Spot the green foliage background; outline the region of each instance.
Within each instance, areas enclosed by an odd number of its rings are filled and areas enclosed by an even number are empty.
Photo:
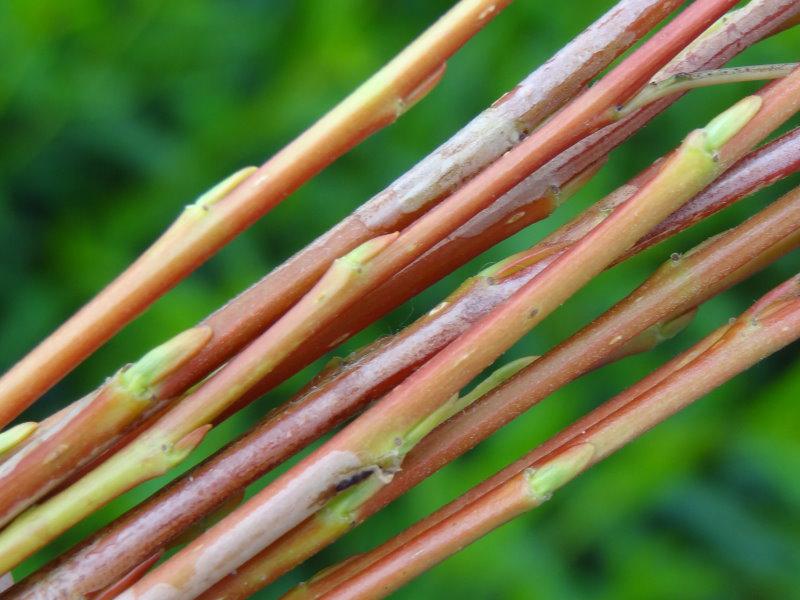
[[[7,0],[0,4],[0,289],[0,368],[7,368],[128,264],[193,197],[241,165],[262,162],[388,59],[452,3],[444,0],[215,0],[160,2],[153,0]],[[800,364],[792,347],[730,383],[578,479],[543,508],[490,535],[402,590],[397,598],[781,598],[800,597],[800,402]],[[441,85],[401,121],[367,141],[316,178],[154,306],[36,405],[26,417],[39,418],[90,390],[117,367],[208,314],[397,177],[574,36],[609,5],[612,0],[518,1],[454,58]],[[374,545],[459,494],[739,312],[767,289],[795,272],[796,256],[792,256],[707,305],[684,335],[652,352],[604,369],[569,386],[260,596],[267,599],[326,565]],[[552,218],[503,243],[347,343],[347,351],[411,322],[478,268],[525,247],[630,177],[751,88],[743,85],[693,92],[615,153],[601,173]],[[513,357],[545,351],[628,293],[667,257],[742,219],[799,180],[794,177],[598,278],[509,353]],[[310,369],[218,428],[192,460],[197,462],[289,395],[314,372]],[[23,575],[154,491],[163,480],[140,487],[77,527],[18,571]],[[791,30],[745,53],[736,64],[796,61],[800,32]]]

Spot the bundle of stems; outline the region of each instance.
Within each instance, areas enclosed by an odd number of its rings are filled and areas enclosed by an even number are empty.
[[[382,230],[373,222],[370,230],[362,226],[378,213],[387,227],[401,225],[413,216],[410,205],[424,207],[457,182],[451,177],[440,177],[442,171],[465,177],[508,148],[509,128],[519,128],[518,134],[540,121],[579,89],[585,80],[597,72],[668,11],[671,4],[625,0],[520,84],[497,105],[488,110],[411,171],[322,238],[199,325],[213,330],[207,342],[164,378],[147,386],[151,404],[129,403],[125,419],[113,415],[111,426],[78,430],[61,422],[66,435],[79,436],[99,448],[112,443],[119,433],[146,410],[152,413],[163,407],[164,400],[180,393],[207,374],[254,336],[318,277],[339,251],[347,251],[355,244]],[[607,144],[595,144],[594,152],[574,153],[564,168],[533,182],[525,182],[494,205],[502,211],[465,227],[482,230],[480,235],[456,235],[453,240],[440,244],[399,277],[395,277],[373,295],[383,300],[364,304],[387,311],[499,240],[548,214],[556,206],[549,190],[559,187],[608,148],[613,136],[607,136]],[[342,341],[346,332],[327,333],[315,344],[307,344],[295,354],[300,360],[289,360],[248,396],[250,400],[324,353],[333,342]],[[31,504],[86,461],[78,461],[78,450],[62,455],[57,468],[38,473],[40,481],[46,482],[35,495],[18,494]],[[754,10],[741,18],[743,29],[764,28],[765,16]],[[354,319],[351,333],[380,316],[375,310]],[[69,441],[47,436],[49,446],[74,448]],[[95,407],[85,407],[95,424],[104,417]],[[85,420],[77,409],[68,415],[76,422]],[[349,319],[337,319],[340,328]]]
[[[669,103],[662,101],[656,110],[643,111],[618,126],[600,132],[570,150],[497,201],[486,215],[480,215],[387,282],[371,295],[370,302],[354,307],[318,336],[303,345],[267,376],[239,404],[258,396],[347,337],[492,244],[551,211],[567,194],[561,189],[571,177],[575,182],[590,174],[600,157]],[[693,45],[691,50],[668,65],[659,75],[661,83],[672,80],[669,74],[700,66],[717,64],[761,35],[773,32],[787,9],[771,0],[757,0],[735,13]],[[560,53],[542,69],[538,70],[513,92],[513,98],[518,97],[553,68],[570,59],[574,47],[587,49],[599,30],[614,33],[616,21],[621,11],[617,10],[602,19]],[[151,386],[151,395],[156,399],[181,390],[193,379],[185,376],[194,372],[194,366],[206,352],[215,353],[221,339],[219,327],[214,324],[215,335],[198,353],[157,386]],[[475,128],[471,125],[446,144],[389,190],[393,196],[409,185],[403,184],[415,171],[430,172],[437,164],[437,156],[463,156],[463,150],[455,152],[453,147],[463,147],[466,134],[475,134]],[[253,324],[259,320],[252,315],[254,298],[240,299],[226,306],[219,314],[231,312],[241,303],[250,310],[238,317],[237,326],[242,323]],[[777,70],[768,71],[749,69],[745,77],[777,76]],[[504,99],[501,105],[492,109],[492,113],[513,104],[512,100]],[[272,282],[271,274],[253,290]],[[62,479],[70,471],[62,460]],[[737,31],[741,37],[732,42],[731,31]],[[472,123],[487,121],[487,112]],[[100,444],[104,441],[95,435],[94,444]],[[419,177],[415,177],[415,188],[419,188]],[[661,93],[670,87],[658,86]],[[51,487],[59,482],[51,478]],[[513,110],[519,114],[520,106]]]
[[[242,171],[202,196],[143,257],[1,379],[0,426],[8,423],[107,339],[225,243],[368,134],[389,123],[432,88],[440,76],[446,59],[511,1],[463,0],[405,51],[303,135],[260,168]],[[222,363],[289,308],[321,276],[333,260],[380,233],[396,230],[515,144],[527,132],[561,106],[589,80],[678,5],[678,0],[622,0],[617,7],[559,53],[547,67],[536,71],[496,107],[482,114],[467,128],[395,184],[203,323],[214,330],[213,338],[204,351],[162,385],[166,397],[179,394]]]
[[[195,595],[236,568],[319,508],[322,500],[353,482],[366,478],[366,485],[376,490],[398,470],[408,450],[417,442],[416,429],[429,421],[454,394],[550,312],[634,245],[639,238],[718,176],[757,143],[796,112],[799,106],[800,70],[753,96],[746,98],[702,129],[691,134],[680,148],[660,166],[646,184],[578,243],[559,255],[541,273],[503,304],[450,344],[326,444],[127,591],[123,597],[146,597],[153,589],[170,597]]]
[[[468,544],[511,519],[541,505],[559,489],[584,471],[637,438],[656,425],[764,358],[800,338],[800,276],[795,276],[763,297],[738,318],[721,327],[695,345],[634,385],[588,414],[560,433],[454,502],[414,526],[415,535],[401,534],[403,543],[392,542],[333,568],[287,596],[293,598],[359,599],[383,597]]]
[[[409,171],[330,230],[266,276],[254,286],[206,320],[215,330],[214,342],[163,386],[163,394],[167,396],[182,392],[242,348],[285,312],[312,287],[336,259],[377,235],[395,232],[407,226],[458,187],[519,142],[525,135],[562,106],[591,79],[673,9],[676,3],[635,0],[624,0],[549,60]],[[552,207],[520,189],[517,200],[524,198],[518,210],[527,213],[506,229],[507,236],[548,215]],[[487,247],[482,245],[460,259],[462,264]]]
[[[237,172],[207,192],[185,210],[176,221],[144,254],[106,288],[0,379],[0,427],[6,424],[68,373],[126,324],[238,234],[277,205],[305,182],[369,135],[393,122],[434,87],[443,74],[446,61],[467,41],[506,7],[512,0],[461,0],[433,26],[314,125],[259,168],[248,167]]]
[[[262,394],[367,324],[401,303],[454,268],[525,225],[546,215],[569,194],[561,187],[588,177],[609,148],[619,143],[668,104],[668,100],[600,132],[569,150],[495,202],[491,208],[475,218],[370,294],[370,301],[353,307],[322,332],[306,342],[273,370],[238,403],[237,407]],[[485,122],[505,124],[526,105],[513,106],[517,97],[530,98],[534,83],[553,80],[551,70],[571,61],[574,49],[590,50],[599,30],[608,35],[629,22],[617,22],[624,6],[618,5],[617,10],[609,13],[532,75],[498,106],[485,113],[383,194],[368,202],[369,211],[384,197],[395,198],[409,187],[408,179],[412,180],[414,193],[419,196],[420,178],[416,173],[442,172],[441,157],[446,157],[446,172],[457,170],[464,175],[465,161],[456,169],[452,157],[473,160],[474,151],[464,152],[468,135],[487,137]],[[757,0],[727,17],[657,75],[659,95],[686,85],[686,75],[677,82],[669,74],[704,66],[718,65],[761,35],[772,33],[786,15],[787,5],[771,0]],[[227,306],[205,323],[214,329],[214,336],[198,353],[157,386],[151,386],[152,396],[157,399],[181,391],[205,372],[197,372],[196,366],[215,367],[205,359],[210,355],[219,356],[220,343],[252,332],[264,309],[252,292],[266,287],[286,299],[287,295],[272,279],[276,272],[267,277],[257,286]],[[781,69],[738,69],[732,79],[780,76]],[[222,335],[219,323],[212,323],[215,317],[232,322],[225,314],[234,313],[235,333]],[[552,99],[540,92],[533,107],[552,104]],[[507,107],[513,112],[498,120],[498,111]],[[708,77],[697,77],[691,82],[708,83]],[[586,68],[599,61],[593,58],[582,64]],[[69,473],[62,460],[62,479]],[[515,126],[520,127],[530,120],[518,119]],[[296,261],[296,257],[279,270],[287,268]],[[441,189],[441,178],[432,188]],[[266,305],[274,309],[274,299]],[[651,101],[658,97],[648,92]],[[95,437],[96,445],[104,441]],[[58,482],[51,478],[51,486]]]
[[[340,497],[330,501],[336,518],[331,518],[332,507],[326,508],[275,543],[212,589],[208,597],[245,598],[373,514],[445,465],[465,452],[559,388],[596,367],[635,352],[646,350],[677,332],[700,303],[750,275],[800,244],[800,190],[795,190],[742,225],[681,256],[674,257],[634,292],[594,322],[518,373],[497,389],[490,392],[428,435],[411,451],[393,480],[368,498],[359,497],[345,504]]]
[[[231,406],[304,341],[347,310],[365,296],[488,205],[564,149],[612,119],[611,109],[628,99],[687,44],[734,3],[730,0],[699,0],[683,12],[590,89],[584,92],[517,146],[400,233],[380,234],[337,260],[309,292],[249,346],[128,445],[64,491],[19,515],[0,535],[0,570],[9,568],[103,504],[142,481],[158,476],[179,462],[203,439],[214,419]],[[761,103],[756,97],[745,106],[745,112],[754,112]]]
[[[743,224],[671,261],[625,300],[540,359],[518,361],[500,369],[467,395],[460,390],[527,332],[601,272],[800,167],[799,130],[752,150],[800,109],[800,69],[794,64],[719,69],[727,60],[751,44],[796,22],[800,8],[793,0],[755,0],[723,17],[737,0],[697,0],[587,90],[584,85],[679,5],[679,0],[620,0],[616,6],[515,88],[383,192],[216,313],[121,369],[93,392],[40,423],[23,423],[0,434],[0,571],[10,569],[96,509],[142,481],[161,475],[184,459],[214,425],[449,272],[524,227],[549,215],[600,168],[610,151],[691,88],[744,81],[778,79],[688,136],[678,149],[530,249],[483,270],[417,323],[326,369],[291,402],[275,410],[248,435],[33,578],[11,590],[8,597],[243,598],[287,571],[561,386],[595,368],[651,347],[680,330],[700,304],[800,244],[800,192],[792,192]],[[6,424],[146,306],[297,187],[374,130],[390,122],[438,82],[446,59],[508,2],[463,1],[365,85],[264,166],[235,174],[199,199],[128,271],[0,380],[0,424]],[[370,560],[336,572],[321,588],[343,597],[370,597],[398,587],[403,577],[386,582],[383,564],[409,564],[408,573],[419,573],[454,546],[432,542],[416,527],[398,538],[424,547],[418,562],[391,542]],[[241,502],[244,487],[375,400],[375,404],[316,451],[150,573],[162,552]],[[528,499],[597,461],[581,441],[497,492],[502,499],[524,483]],[[465,512],[465,533],[484,507]],[[496,514],[473,530],[484,531],[499,522]]]
[[[300,449],[405,378],[409,372],[491,310],[544,268],[550,248],[572,244],[596,224],[598,214],[606,214],[621,202],[623,195],[617,192],[538,244],[523,256],[541,255],[544,259],[501,278],[490,274],[501,269],[500,264],[469,280],[435,310],[390,339],[383,339],[342,365],[289,402],[286,408],[273,413],[247,436],[184,476],[181,480],[87,542],[50,569],[46,569],[18,589],[21,595],[30,587],[51,593],[86,593],[103,589],[153,554],[155,548],[164,547],[193,523],[213,512],[231,496]],[[746,157],[689,203],[665,221],[670,226],[658,228],[638,243],[630,255],[665,237],[664,230],[674,233],[695,222],[698,215],[708,216],[749,193],[800,168],[800,130],[795,130]],[[380,498],[398,489],[414,469],[417,450],[411,452],[402,472],[369,504],[369,508],[380,506]],[[425,440],[419,457],[446,456],[440,452],[429,453],[430,447],[445,449],[445,443]],[[772,218],[784,226],[791,221],[781,214]],[[776,239],[781,228],[776,228],[765,239]],[[504,263],[513,264],[522,257],[515,256]],[[271,578],[259,577],[258,581],[264,585]],[[236,580],[245,581],[243,569]],[[272,567],[270,577],[280,574]]]

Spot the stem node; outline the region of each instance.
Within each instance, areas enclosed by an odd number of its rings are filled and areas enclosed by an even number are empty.
[[[525,481],[530,499],[537,505],[549,499],[555,491],[573,479],[590,465],[595,454],[595,446],[588,442],[575,445],[560,453],[541,467],[527,469],[525,473]]]

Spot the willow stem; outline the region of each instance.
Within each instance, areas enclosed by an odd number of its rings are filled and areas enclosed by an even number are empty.
[[[31,440],[8,460],[0,464],[0,526],[5,524],[57,486],[75,469],[92,459],[108,441],[118,436],[133,422],[153,407],[154,395],[152,391],[159,382],[195,355],[210,340],[211,332],[208,327],[199,327],[186,331],[148,353],[133,365],[126,366],[108,380],[99,391],[66,410],[43,422]]]
[[[167,413],[145,433],[81,480],[28,513],[24,513],[0,535],[0,571],[5,564],[12,566],[87,514],[100,502],[108,501],[143,479],[135,463],[160,456],[156,448],[171,448],[196,435],[304,341],[396,272],[411,262],[565,148],[598,128],[590,119],[632,94],[683,47],[733,4],[736,0],[698,0],[601,80],[540,128],[518,146],[400,234],[386,234],[363,244],[335,262],[329,271],[306,296],[269,329],[207,382]],[[710,128],[707,142],[713,146],[718,136],[715,129]],[[28,535],[25,531],[34,528],[42,535]],[[356,466],[347,456],[348,469]],[[91,503],[82,499],[88,495],[92,497]]]
[[[222,415],[226,416],[258,397],[370,323],[493,244],[550,213],[571,194],[571,189],[590,177],[608,152],[675,99],[676,95],[624,121],[593,134],[540,169],[373,292],[367,302],[358,303],[317,334],[311,336]],[[652,20],[657,9],[640,0],[638,5],[619,4],[524,82],[401,179],[358,211],[363,217],[376,211],[385,217],[413,197],[415,206],[424,198],[433,197],[449,177],[440,177],[441,172],[459,172],[463,178],[482,153],[469,140],[474,137],[492,148],[498,147],[494,137],[511,125],[523,129],[557,105],[557,98],[619,49],[615,46],[636,38],[647,19]],[[180,393],[256,332],[268,313],[282,312],[282,303],[291,302],[294,295],[282,283],[290,270],[292,286],[315,276],[316,268],[304,259],[351,238],[338,226],[333,231],[226,306],[204,323],[214,328],[214,337],[198,355],[159,386],[156,395],[163,399]],[[719,63],[777,27],[787,8],[775,0],[756,0],[727,16],[692,44],[691,52],[684,52],[660,71],[660,76]],[[553,70],[563,64],[564,72],[556,82],[552,76]],[[574,55],[589,57],[576,68]],[[667,11],[666,2],[656,8]]]
[[[562,107],[605,67],[679,5],[677,0],[620,0],[616,5],[550,59],[410,170],[331,229],[292,257],[205,321],[214,328],[215,338],[208,348],[164,385],[164,393],[169,396],[181,393],[241,349],[283,314],[313,286],[334,260],[375,236],[403,229],[518,143],[545,119]],[[526,214],[497,233],[507,236],[548,215],[552,208],[548,202],[535,202],[538,197],[521,191],[508,202],[523,199],[519,206],[509,206],[506,218],[520,211]],[[459,259],[463,263],[479,252],[479,248]]]
[[[374,320],[384,315],[491,245],[515,232],[517,227],[542,218],[569,196],[569,188],[582,171],[587,176],[611,150],[677,99],[679,93],[659,101],[620,122],[605,127],[576,144],[530,176],[469,221],[369,295],[369,300],[352,307],[348,313],[304,344],[283,363],[254,387],[238,405],[260,396]],[[719,66],[760,37],[772,33],[789,14],[800,13],[800,6],[783,0],[753,0],[745,6],[721,18],[655,76],[655,80],[686,71]],[[504,108],[505,101],[496,108]]]

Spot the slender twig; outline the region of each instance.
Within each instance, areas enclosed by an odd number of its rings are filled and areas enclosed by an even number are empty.
[[[553,440],[529,454],[466,495],[469,501],[459,500],[457,509],[396,549],[383,556],[326,593],[311,596],[330,600],[361,599],[382,597],[508,520],[540,505],[551,497],[554,492],[581,473],[733,377],[800,337],[800,276],[796,276],[765,296],[733,323],[721,328],[629,389],[592,412]]]
[[[688,202],[657,226],[635,245],[631,252],[638,252],[673,235],[678,231],[692,225],[727,206],[743,196],[768,186],[800,169],[800,128],[797,128],[745,157],[696,198]]]
[[[552,210],[548,190],[557,190],[581,171],[589,171],[614,148],[678,98],[678,94],[661,100],[618,123],[608,126],[589,136],[540,169],[425,254],[369,295],[369,300],[352,307],[347,313],[303,345],[251,390],[243,400],[242,404],[261,395],[374,320],[385,314],[485,249],[482,242],[490,238],[499,239],[513,232],[516,225],[541,211]],[[800,4],[785,0],[753,0],[744,7],[724,16],[654,77],[657,81],[673,74],[699,69],[716,68],[762,37],[775,31],[783,19],[800,12]]]
[[[741,225],[685,254],[672,257],[658,272],[632,294],[592,324],[547,354],[533,365],[475,407],[453,419],[425,440],[409,455],[402,472],[397,474],[390,485],[403,489],[404,481],[412,485],[470,448],[565,383],[601,362],[643,329],[686,312],[712,295],[743,279],[794,247],[798,242],[797,226],[800,215],[800,190],[794,190]],[[375,503],[382,506],[387,500],[376,497]],[[387,498],[394,493],[386,488]]]
[[[797,67],[799,63],[758,65],[682,73],[677,74],[665,79],[651,82],[638,94],[630,101],[620,108],[614,108],[617,118],[622,118],[664,97],[680,92],[698,88],[726,84],[774,79],[784,77],[790,73]]]
[[[323,497],[335,490],[340,482],[367,469],[391,475],[403,460],[403,440],[414,427],[568,297],[629,248],[636,240],[731,165],[717,158],[724,154],[726,161],[744,153],[763,136],[766,123],[747,124],[756,113],[768,123],[774,114],[780,118],[775,125],[785,120],[783,105],[770,101],[771,113],[758,111],[769,95],[776,95],[800,85],[800,73],[794,73],[763,98],[752,95],[710,123],[706,129],[694,132],[645,187],[573,248],[561,256],[504,304],[434,357],[376,405],[321,448],[130,589],[124,596],[131,598],[147,594],[149,589],[170,589],[176,594],[197,594],[315,511]]]
[[[168,230],[129,268],[0,379],[0,427],[4,426],[161,295],[313,176],[368,135],[392,122],[433,87],[441,75],[446,60],[512,0],[462,0],[400,54],[308,130],[259,168],[249,168],[237,173],[188,208]]]
[[[795,190],[745,223],[686,254],[673,258],[634,292],[591,324],[571,337],[464,412],[453,418],[428,436],[411,452],[391,482],[352,508],[343,520],[350,527],[358,524],[564,385],[599,365],[648,347],[669,336],[685,321],[681,317],[712,296],[750,275],[800,244],[800,190]],[[316,515],[237,570],[237,577],[228,577],[209,591],[208,597],[232,599],[244,598],[332,541],[348,529],[342,527],[334,528],[324,519]],[[348,572],[361,564],[361,559],[355,559]]]
[[[256,343],[266,366],[255,365],[253,361],[258,355],[258,351],[233,361],[233,368],[226,368],[199,389],[200,395],[205,389],[208,406],[202,406],[194,394],[163,418],[158,416],[167,398],[166,385],[171,373],[180,381],[181,371],[191,371],[186,365],[198,350],[202,353],[209,336],[215,333],[212,327],[201,327],[186,333],[183,337],[195,335],[196,340],[173,352],[160,348],[166,355],[153,358],[158,352],[150,355],[132,367],[123,369],[102,388],[78,403],[76,413],[66,409],[40,424],[28,424],[0,435],[0,453],[0,476],[7,475],[3,481],[8,486],[6,520],[25,503],[29,503],[48,491],[74,467],[83,464],[103,450],[105,444],[121,434],[125,426],[142,414],[150,414],[148,422],[155,424],[123,452],[123,459],[115,466],[121,466],[125,458],[139,465],[139,474],[123,467],[114,473],[113,464],[118,457],[111,460],[112,466],[105,466],[88,476],[36,509],[29,511],[0,536],[0,544],[3,539],[10,542],[10,561],[18,560],[20,546],[14,547],[14,536],[19,533],[19,527],[27,528],[34,538],[33,544],[38,544],[81,516],[87,507],[97,506],[129,485],[162,472],[178,461],[197,444],[212,423],[235,405],[242,392],[255,390],[272,371],[286,362],[325,329],[326,324],[344,321],[337,316],[350,309],[362,297],[390,278],[397,269],[405,271],[424,259],[418,252],[427,250],[428,255],[449,242],[462,228],[471,226],[471,220],[482,218],[481,209],[487,200],[483,196],[490,198],[520,179],[520,164],[544,167],[546,157],[557,152],[562,141],[557,139],[552,121],[562,120],[568,142],[577,140],[609,120],[609,114],[613,116],[615,105],[602,108],[615,93],[623,106],[640,82],[630,83],[630,79],[643,78],[654,63],[646,55],[637,65],[636,54],[622,65],[634,65],[626,80],[621,74],[625,68],[620,68],[538,130],[532,137],[541,136],[539,142],[545,150],[537,150],[529,140],[522,145],[531,144],[527,156],[520,150],[514,159],[504,159],[507,164],[495,173],[486,175],[482,186],[472,182],[465,187],[464,197],[470,206],[448,222],[446,211],[441,207],[412,225],[395,240],[392,234],[371,239],[335,262],[320,284]],[[733,162],[758,139],[770,131],[773,126],[791,113],[791,96],[796,94],[796,89],[777,84],[770,92],[749,98],[689,140],[677,153],[638,182],[640,190],[650,191],[657,207],[637,216],[639,221],[654,225],[665,201],[663,191],[652,189],[671,183],[681,183],[677,177],[670,177],[670,169],[676,174],[682,166],[695,170],[677,195],[686,197],[699,186],[703,179],[714,176]],[[358,424],[347,429],[343,435],[347,441],[348,430],[353,440],[366,441],[366,453],[375,456],[383,449],[392,448],[383,456],[388,462],[359,466],[321,494],[320,499],[336,494],[317,517],[345,521],[385,487],[397,464],[440,423],[477,397],[477,392],[462,398],[456,396],[442,403],[434,390],[426,408],[422,402],[417,403],[418,416],[396,413],[402,435],[389,439],[387,447],[377,438],[384,434],[392,434],[390,425],[386,424],[382,433],[379,417],[375,432],[358,433]],[[627,211],[628,224],[633,226],[636,209],[627,209],[648,194],[638,193],[611,218],[599,224],[571,249],[554,248],[540,278],[564,298],[570,294],[570,284],[561,284],[548,276],[554,265],[578,280],[575,289],[581,285],[583,273],[571,271],[571,253],[580,254],[581,245],[600,232],[599,239],[603,240],[602,230],[615,221],[625,224]],[[182,222],[188,229],[195,229],[196,221],[202,223],[210,212],[217,212],[216,207],[224,204],[228,195],[236,197],[237,191],[229,194],[248,173],[240,173],[213,190],[185,212],[173,231],[178,245],[185,241],[180,231]],[[658,323],[619,346],[614,345],[606,358],[594,362],[593,366],[654,344],[685,320],[685,315],[673,321]],[[158,557],[154,555],[135,566],[130,572],[102,591],[100,597],[112,597],[137,580]],[[630,245],[637,241],[633,237],[622,239],[617,248],[610,239],[610,249],[599,248],[601,257],[589,265],[587,277],[615,260],[620,260],[619,252],[625,244]],[[541,211],[525,211],[521,219],[516,213],[502,225],[512,225],[515,220],[526,223],[550,211],[560,201],[556,189],[541,198]],[[501,280],[528,266],[531,255],[527,254],[484,274],[485,278]],[[502,232],[513,231],[514,227],[496,227],[484,219],[481,241],[477,244],[465,244],[458,251],[464,256]],[[497,320],[512,323],[518,317],[527,319],[522,328],[527,328],[527,321],[535,321],[551,310],[552,306],[546,306],[540,311],[537,305],[532,315],[514,314],[514,306],[504,315],[501,309]],[[726,81],[740,75],[727,71],[693,78],[710,82]],[[573,187],[589,176],[598,165],[597,159],[583,171],[577,172],[568,180]],[[667,84],[653,87],[673,98],[681,89],[681,83],[673,80]],[[37,468],[38,456],[51,466],[32,476],[19,467],[23,462]],[[97,437],[83,437],[87,417],[97,417]],[[696,8],[697,4],[715,5],[714,0],[701,0],[682,16],[692,27],[692,21],[685,15],[695,10],[695,16],[704,14],[704,8]],[[467,355],[455,357],[467,363],[467,371],[471,371],[484,357],[470,360],[468,347]],[[238,540],[233,539],[232,552],[251,552],[240,545],[246,540],[240,536]],[[674,30],[672,36],[662,31],[660,42],[669,46],[676,43]],[[501,334],[493,339],[496,347],[508,342],[508,334]],[[656,111],[638,110],[641,100],[634,100],[637,117]],[[426,89],[442,72],[438,70],[421,86]],[[489,215],[489,220],[498,216],[498,211],[493,208],[482,210]],[[768,117],[750,121],[751,113],[766,113]],[[708,165],[709,159],[720,159],[721,166]],[[629,83],[631,88],[620,91],[612,88],[621,88],[623,83]],[[2,494],[0,494],[0,520],[3,516]],[[524,124],[519,123],[521,135],[527,134]],[[674,23],[671,28],[678,30],[677,38],[684,34]],[[734,134],[746,121],[748,125],[738,134]],[[222,390],[226,382],[232,390],[228,393]],[[306,491],[300,490],[300,503],[307,501],[302,496]],[[592,110],[597,110],[601,116],[591,117]],[[184,424],[177,422],[181,416],[187,417]],[[684,56],[691,56],[693,49],[684,51]],[[420,391],[427,392],[423,383],[418,385]],[[18,482],[23,485],[19,490],[12,487]],[[650,46],[661,49],[654,39]],[[453,198],[446,203],[453,210]],[[501,201],[500,211],[508,209]],[[232,562],[239,561],[241,556],[234,556]],[[187,587],[196,586],[196,582],[189,582]],[[657,102],[655,108],[669,101]],[[373,412],[367,413],[367,424]],[[669,2],[660,2],[662,9]],[[750,5],[766,3],[759,0]],[[734,140],[725,145],[731,135]],[[449,233],[437,242],[437,237]],[[589,142],[591,135],[580,144]],[[212,573],[209,577],[216,578],[218,574]],[[534,290],[530,298],[537,298]],[[691,46],[702,43],[702,38]],[[23,543],[22,552],[28,552]],[[318,480],[311,485],[321,485]],[[321,382],[328,381],[324,375]],[[651,96],[657,100],[659,94]]]
[[[372,347],[328,374],[325,379],[313,381],[310,388],[267,419],[247,436],[130,514],[65,558],[57,565],[40,573],[20,588],[20,595],[32,584],[53,594],[98,591],[148,556],[154,547],[166,543],[189,524],[213,510],[223,499],[251,482],[376,397],[388,391],[410,372],[541,271],[542,266],[531,265],[500,280],[482,274],[469,281],[431,313],[391,339],[380,340]],[[699,208],[696,212],[706,216],[800,166],[800,131],[794,131],[745,158],[688,204]],[[564,227],[544,241],[541,247],[574,244],[581,220],[596,224],[595,213],[589,210],[575,223]],[[609,214],[615,206],[609,200],[599,203],[600,213]],[[682,229],[677,220],[670,216],[670,234]],[[655,237],[649,236],[649,241],[636,246],[637,252],[653,243]],[[683,221],[688,226],[698,219],[688,218]],[[610,200],[619,201],[619,197],[613,194]],[[417,455],[412,451],[409,462]]]

